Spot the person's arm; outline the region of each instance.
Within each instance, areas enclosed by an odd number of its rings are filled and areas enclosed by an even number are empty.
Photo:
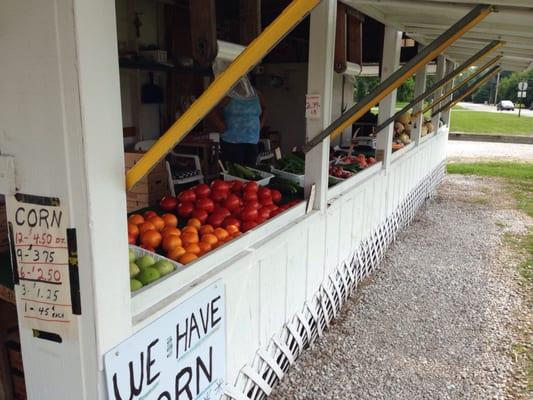
[[[266,112],[266,104],[263,97],[260,93],[256,91],[259,99],[261,109],[260,120],[260,127],[263,128],[265,124]]]
[[[226,129],[226,126],[223,115],[223,108],[228,104],[228,100],[229,99],[225,98],[209,113],[208,117],[211,122],[219,133],[223,133]]]

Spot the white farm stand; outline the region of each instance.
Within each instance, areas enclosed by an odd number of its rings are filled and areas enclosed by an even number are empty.
[[[305,182],[307,191],[315,184],[316,196],[309,213],[303,203],[207,256],[150,289],[130,297],[127,254],[123,146],[115,10],[114,0],[1,0],[0,5],[0,152],[0,189],[7,195],[18,193],[58,197],[66,208],[70,227],[76,228],[82,314],[72,317],[78,334],[59,343],[37,337],[19,321],[28,399],[108,399],[103,358],[107,352],[215,281],[221,281],[225,289],[226,396],[236,399],[257,398],[269,393],[301,351],[322,333],[359,280],[376,267],[388,245],[443,178],[448,128],[445,124],[437,132],[421,138],[419,129],[412,144],[392,155],[391,150],[392,126],[381,131],[377,145],[383,161],[328,190],[329,136],[307,153]],[[402,28],[426,45],[474,7],[463,0],[458,7],[436,1],[413,2],[392,0],[378,2],[353,0],[345,2],[386,24],[382,80],[398,69]],[[311,13],[308,93],[321,95],[320,119],[307,121],[307,140],[311,140],[332,123],[333,55],[337,1],[322,0]],[[507,37],[512,46],[503,63],[511,70],[529,67],[531,50],[515,53],[513,47],[527,46],[521,36],[532,37],[531,27],[520,32],[521,12],[531,15],[532,9],[522,10],[530,1],[501,2],[500,22],[475,29],[450,49],[448,65],[462,61],[492,39],[492,28]],[[383,122],[394,113],[396,100],[394,91],[382,100],[379,119]],[[410,18],[422,12],[433,22],[438,14],[439,25],[411,23]],[[425,66],[417,76],[417,95],[424,91]],[[437,64],[437,76],[444,76],[446,63],[441,55]],[[391,11],[417,3],[417,9],[409,14]],[[449,110],[441,118],[449,124]]]

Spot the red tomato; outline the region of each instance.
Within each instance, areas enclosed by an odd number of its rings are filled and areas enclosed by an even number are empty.
[[[128,243],[130,244],[134,244],[132,245],[136,244],[136,236],[132,234],[128,234]]]
[[[259,188],[258,183],[254,181],[250,181],[249,183],[248,181],[244,187],[244,190],[247,191],[257,192]]]
[[[221,180],[216,180],[212,182],[211,186],[212,190],[218,190],[227,191],[230,189],[231,185],[229,182]]]
[[[155,249],[152,247],[142,244],[141,243],[140,247],[146,250],[151,252],[155,252]]]
[[[257,222],[253,221],[245,221],[242,225],[241,230],[242,232],[246,232],[254,228],[258,225]]]
[[[214,213],[210,215],[207,220],[207,223],[211,225],[215,228],[217,228],[221,226],[225,218],[225,217],[223,214],[219,213]]]
[[[231,211],[239,207],[240,205],[240,201],[239,197],[232,193],[229,193],[227,197],[224,202],[224,207]]]
[[[197,199],[209,197],[211,191],[210,187],[206,184],[198,184],[194,189],[196,196]]]
[[[240,214],[242,210],[242,207],[240,206],[231,211],[233,217],[238,218],[240,217]]]
[[[272,190],[271,191],[271,195],[273,202],[277,204],[281,201],[282,197],[282,195],[280,191],[274,189]]]
[[[273,201],[271,197],[265,197],[259,200],[263,206],[268,206],[273,204]]]
[[[190,216],[194,209],[194,204],[191,202],[184,202],[179,204],[176,208],[176,213],[177,211],[178,215],[184,218],[188,218]]]
[[[268,207],[261,207],[258,211],[258,217],[262,219],[266,219],[270,218],[270,213],[271,213]]]
[[[274,212],[273,211],[278,209],[279,208],[278,206],[274,204],[269,204],[271,205],[265,205],[264,207],[269,209],[270,213]]]
[[[243,221],[255,221],[258,215],[257,209],[252,207],[244,207],[242,211],[241,212],[240,216]]]
[[[250,191],[246,190],[243,195],[243,200],[246,201],[257,200],[257,193],[253,191]]]
[[[196,209],[200,209],[204,210],[208,213],[210,213],[213,211],[214,207],[214,201],[209,198],[201,198],[203,199],[199,199],[196,203]]]
[[[270,218],[272,218],[278,215],[280,212],[279,207],[278,209],[271,211],[270,216]]]
[[[228,191],[222,190],[213,190],[211,193],[210,197],[213,201],[218,203],[223,201],[227,198],[228,194]]]
[[[222,224],[225,229],[228,225],[234,225],[240,228],[241,224],[241,223],[237,218],[233,217],[229,217],[225,218]]]
[[[231,213],[227,208],[219,206],[216,206],[213,212],[214,213],[219,213],[224,215],[224,217],[227,217],[231,215]]]
[[[267,220],[266,218],[258,217],[255,221],[258,225],[263,223]]]
[[[194,218],[198,219],[201,223],[201,224],[205,224],[206,221],[209,215],[208,215],[207,211],[206,211],[202,209],[197,209],[192,213],[191,217]]]
[[[261,201],[262,200],[266,198],[272,198],[271,189],[264,187],[262,187],[258,189],[258,197]]]
[[[244,207],[250,207],[255,209],[259,209],[261,206],[261,204],[256,200],[249,200],[251,201],[247,201],[244,203]]]
[[[152,217],[157,216],[157,213],[155,211],[151,210],[144,212],[144,216],[145,220],[147,220]]]
[[[191,189],[189,189],[182,192],[178,195],[178,201],[182,203],[185,202],[195,202],[196,200],[196,196],[195,192]]]
[[[232,181],[231,190],[235,193],[239,194],[242,193],[244,185],[245,184],[241,181],[235,180],[236,181]]]
[[[177,199],[175,197],[171,196],[166,196],[161,199],[159,204],[161,208],[162,209],[167,212],[171,211],[175,208],[178,203]]]

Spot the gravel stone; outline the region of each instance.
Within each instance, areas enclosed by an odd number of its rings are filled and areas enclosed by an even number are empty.
[[[532,220],[505,205],[510,201],[490,179],[449,176],[439,190],[435,200],[422,207],[412,224],[389,250],[378,272],[361,285],[328,332],[299,358],[269,399],[359,399],[406,399],[456,400],[461,399],[510,399],[508,388],[512,380],[513,361],[512,354],[514,316],[525,307],[522,295],[517,287],[515,268],[501,261],[500,253],[504,232],[524,233]],[[498,202],[498,208],[486,204],[485,198]]]

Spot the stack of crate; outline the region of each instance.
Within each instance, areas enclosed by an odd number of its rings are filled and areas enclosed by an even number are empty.
[[[127,194],[127,210],[130,212],[147,207],[151,205],[156,205],[161,198],[169,194],[168,179],[164,161],[158,163],[149,174],[141,179]],[[125,155],[125,166],[127,170],[134,166],[143,155],[144,153],[127,152]]]

